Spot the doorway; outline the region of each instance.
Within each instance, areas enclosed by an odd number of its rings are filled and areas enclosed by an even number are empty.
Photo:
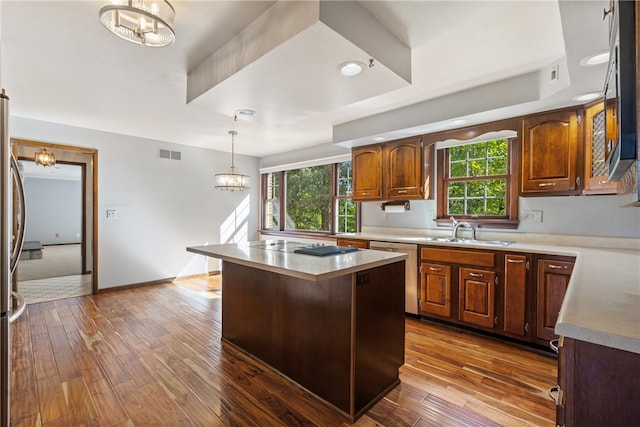
[[[13,289],[25,295],[27,303],[39,302],[90,294],[98,294],[97,270],[97,150],[93,149],[12,138],[12,149],[25,175],[24,182],[27,195],[27,220],[25,224],[25,242],[16,271],[13,276]],[[55,155],[57,165],[46,167],[34,163],[35,153],[44,148]],[[50,175],[65,174],[66,182],[55,182]],[[46,215],[39,212],[29,212],[30,207],[40,211],[47,211]]]

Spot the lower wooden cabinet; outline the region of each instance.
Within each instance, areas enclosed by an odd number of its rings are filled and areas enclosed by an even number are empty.
[[[561,336],[558,347],[558,385],[550,390],[550,394],[556,402],[556,425],[571,427],[636,426],[640,418],[640,380],[638,376],[638,367],[640,367],[640,354],[639,354]]]
[[[536,297],[537,301],[536,338],[545,341],[549,341],[558,338],[554,332],[555,325],[557,320],[568,285],[573,268],[573,262],[559,260],[555,259],[539,258],[537,261],[537,282]]]
[[[512,252],[500,250],[420,245],[419,315],[438,319],[457,324],[461,324],[548,348],[548,341],[558,338],[554,332],[555,326],[573,269],[575,257],[567,256]]]
[[[528,255],[520,254],[505,254],[504,259],[504,316],[503,329],[505,333],[523,337],[528,336],[530,331],[529,318],[530,305],[528,303],[528,275],[530,263]]]
[[[346,239],[340,238],[341,239],[337,239],[337,246],[348,247],[354,247],[362,249],[368,249],[369,247],[369,241],[365,240],[350,239]]]
[[[419,310],[422,312],[444,317],[450,317],[452,313],[451,308],[451,267],[446,265],[421,262],[420,266],[421,284],[419,304]]]
[[[465,322],[488,328],[492,328],[499,322],[495,315],[495,302],[496,272],[492,271],[467,268],[460,268],[459,275],[459,319]]]

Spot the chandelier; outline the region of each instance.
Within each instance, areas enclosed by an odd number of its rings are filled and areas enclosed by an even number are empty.
[[[45,167],[52,166],[56,164],[56,159],[54,154],[46,150],[44,147],[43,149],[35,153],[34,160],[36,164],[41,165]]]
[[[215,188],[228,191],[241,191],[249,189],[248,184],[249,186],[250,176],[234,173],[235,166],[234,165],[234,138],[237,132],[232,130],[228,132],[231,136],[232,151],[231,160],[231,173],[215,174]]]
[[[110,4],[101,8],[99,12],[100,21],[105,28],[117,36],[134,43],[145,46],[154,47],[163,47],[172,44],[175,40],[175,34],[173,28],[175,11],[169,2],[165,0],[112,0]]]

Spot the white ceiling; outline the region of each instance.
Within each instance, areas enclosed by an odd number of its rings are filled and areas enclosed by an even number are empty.
[[[359,1],[351,8],[363,16],[344,15],[341,24],[321,16],[310,27],[276,42],[296,20],[280,14],[274,21],[269,14],[282,5],[269,1],[172,1],[176,14],[176,42],[167,48],[144,48],[122,40],[107,32],[99,22],[98,11],[107,1],[0,1],[0,83],[11,99],[11,115],[226,151],[231,149],[227,130],[237,129],[236,151],[241,154],[263,156],[329,142],[347,146],[371,143],[374,136],[393,138],[446,128],[454,118],[474,123],[575,104],[574,96],[602,89],[607,64],[588,68],[578,65],[585,56],[607,50],[608,23],[601,18],[609,0],[565,1]],[[187,103],[188,73],[197,74],[200,63],[237,64],[230,74]],[[377,35],[388,31],[410,49],[410,81],[398,77],[391,57],[379,46]],[[352,58],[367,62],[370,57],[376,62],[360,76],[348,79],[337,75],[337,65]],[[236,108],[256,109],[258,115],[233,121]],[[552,67],[559,67],[559,81],[550,81]],[[255,57],[249,55],[258,43],[263,52]],[[353,28],[336,28],[347,23]]]

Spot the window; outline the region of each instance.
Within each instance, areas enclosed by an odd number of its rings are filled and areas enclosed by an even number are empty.
[[[357,231],[357,205],[351,198],[352,176],[351,161],[338,163],[306,167],[284,171],[262,174],[263,206],[262,229],[266,231],[289,231],[331,234]]]
[[[452,216],[486,224],[493,222],[498,227],[512,227],[505,224],[513,221],[517,222],[517,189],[511,173],[513,161],[512,152],[513,140],[502,138],[456,146],[440,150],[438,157],[438,165],[439,175],[442,180],[442,189],[438,195],[438,218],[443,221],[447,220]]]
[[[506,216],[506,197],[508,146],[506,139],[495,140],[449,148],[449,161],[447,189],[448,195],[448,215]]]

